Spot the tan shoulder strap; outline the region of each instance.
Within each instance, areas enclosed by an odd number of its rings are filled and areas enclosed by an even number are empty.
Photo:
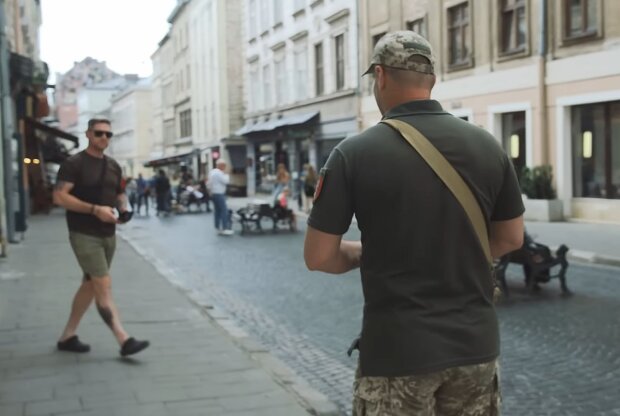
[[[491,266],[493,262],[490,250],[487,227],[480,207],[471,190],[459,174],[447,160],[430,142],[426,137],[411,125],[402,121],[393,119],[388,119],[380,122],[390,126],[397,130],[412,146],[428,164],[445,184],[463,207],[475,231],[488,262]]]

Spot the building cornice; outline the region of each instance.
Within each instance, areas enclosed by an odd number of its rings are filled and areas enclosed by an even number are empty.
[[[327,23],[332,24],[341,19],[345,17],[349,16],[350,12],[349,8],[345,8],[329,16],[324,19]]]
[[[342,91],[338,91],[328,95],[315,97],[302,101],[293,103],[280,107],[274,107],[267,109],[263,109],[259,111],[245,114],[243,119],[250,119],[258,117],[267,116],[273,113],[278,113],[313,105],[329,101],[336,100],[353,96],[357,93],[357,89],[350,89]]]
[[[298,32],[290,37],[289,39],[294,42],[308,36],[308,30],[303,30],[299,32]]]
[[[285,41],[281,41],[271,46],[270,49],[275,52],[276,51],[285,47],[286,42]]]

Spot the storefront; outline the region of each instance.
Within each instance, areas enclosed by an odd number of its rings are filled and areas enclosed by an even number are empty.
[[[154,169],[154,176],[158,170],[163,169],[170,178],[178,178],[189,170],[195,175],[195,169],[194,168],[199,152],[192,150],[193,151],[180,153],[172,155],[168,155],[158,158],[149,160],[142,165],[145,167]]]
[[[291,179],[296,187],[302,170],[305,163],[311,163],[315,157],[316,143],[314,139],[319,121],[319,111],[292,115],[263,118],[247,124],[235,133],[238,136],[243,136],[247,138],[246,152],[247,186],[247,195],[253,195],[257,192],[271,193],[276,181],[276,172],[278,164],[283,163],[291,174]]]
[[[620,90],[577,96],[559,98],[556,112],[558,136],[557,162],[559,171],[558,184],[558,194],[565,202],[570,216],[591,220],[620,222]]]

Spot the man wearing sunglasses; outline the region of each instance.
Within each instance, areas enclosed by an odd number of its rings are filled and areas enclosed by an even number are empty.
[[[74,297],[68,322],[57,344],[58,350],[82,353],[90,351],[90,346],[80,341],[75,333],[82,317],[94,299],[98,311],[103,320],[112,331],[120,346],[120,355],[125,356],[134,354],[150,346],[148,341],[141,341],[129,336],[122,326],[119,313],[112,298],[110,268],[116,245],[115,234],[116,224],[127,222],[132,214],[127,209],[127,199],[121,187],[122,170],[116,161],[104,155],[113,135],[110,121],[102,118],[89,120],[86,135],[88,139],[88,147],[83,151],[68,158],[60,167],[54,194],[54,202],[67,210],[67,221],[71,246],[83,273],[82,283]],[[119,212],[119,217],[115,213],[115,206]]]

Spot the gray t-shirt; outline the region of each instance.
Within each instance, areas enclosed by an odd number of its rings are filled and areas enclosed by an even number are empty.
[[[341,235],[347,231],[355,213],[362,240],[361,274],[365,302],[360,354],[361,370],[363,376],[402,376],[440,370],[446,368],[490,361],[499,355],[499,330],[493,302],[492,276],[477,237],[462,207],[434,172],[404,138],[387,125],[379,124],[356,136],[345,140],[336,147],[322,170],[315,203],[308,222],[311,227],[330,234]],[[482,129],[444,112],[439,103],[432,99],[408,102],[391,110],[386,116],[410,123],[423,133],[448,160],[471,188],[481,207],[487,222],[512,219],[522,215],[524,209],[516,175],[508,157],[495,139]]]

